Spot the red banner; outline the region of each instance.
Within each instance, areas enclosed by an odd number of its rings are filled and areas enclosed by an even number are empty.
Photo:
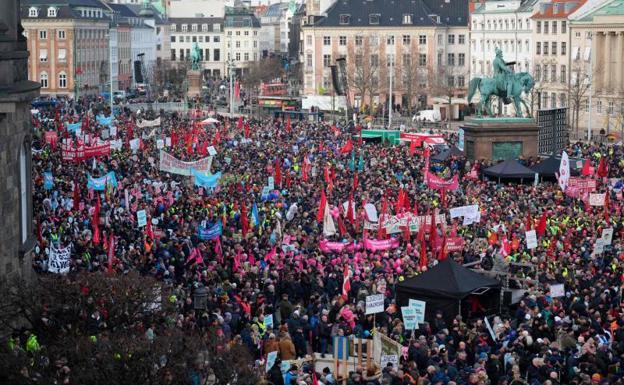
[[[427,172],[425,178],[426,176],[426,182],[429,188],[441,190],[456,190],[458,187],[458,176],[457,174],[452,178],[450,180],[446,180],[435,175],[430,172]]]
[[[106,141],[105,143],[92,146],[79,145],[74,147],[73,143],[66,142],[62,144],[62,159],[70,161],[80,161],[88,159],[92,157],[104,156],[110,154],[110,142]]]
[[[585,190],[589,192],[591,192],[595,191],[597,187],[597,183],[596,180],[592,179],[585,179],[577,177],[570,177],[568,181],[568,187],[577,188],[581,190]]]
[[[451,252],[463,250],[464,246],[464,242],[463,238],[459,237],[448,237],[446,241],[447,251]]]
[[[44,133],[44,138],[46,143],[49,144],[54,147],[55,146],[57,141],[58,141],[58,135],[56,131],[47,131],[45,132]]]

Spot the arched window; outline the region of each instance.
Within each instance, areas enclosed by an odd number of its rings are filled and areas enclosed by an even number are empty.
[[[40,83],[42,88],[48,88],[48,76],[47,72],[44,71],[40,73]]]
[[[58,84],[59,88],[67,88],[67,76],[65,72],[60,72],[58,76]]]
[[[24,144],[20,145],[19,160],[19,167],[20,189],[20,220],[21,240],[22,244],[25,243],[28,237],[28,231],[29,227],[28,220],[28,183],[30,183],[30,178],[28,173],[26,149]]]

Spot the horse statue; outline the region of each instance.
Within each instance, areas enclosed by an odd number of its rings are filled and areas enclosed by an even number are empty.
[[[201,59],[201,55],[199,47],[197,43],[198,42],[194,42],[192,47],[191,54],[191,68],[193,71],[197,71],[201,68],[200,67],[199,63]]]
[[[528,117],[530,114],[530,108],[522,97],[522,92],[529,93],[534,85],[534,79],[529,73],[524,72],[509,74],[505,81],[500,81],[500,78],[481,78],[477,77],[472,79],[469,84],[468,103],[470,103],[476,92],[478,90],[480,94],[480,100],[477,115],[482,116],[484,108],[489,116],[494,116],[491,107],[491,102],[490,98],[494,95],[503,99],[505,105],[513,102],[516,113],[516,117],[523,117],[521,103],[526,108]],[[511,81],[511,84],[506,83]]]

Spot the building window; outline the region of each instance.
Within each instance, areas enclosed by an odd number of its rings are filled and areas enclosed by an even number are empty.
[[[380,21],[380,14],[369,14],[369,24],[374,25],[379,25]]]
[[[190,35],[186,35],[185,38],[186,42],[189,43],[191,38],[191,37]]]
[[[403,35],[402,37],[402,41],[403,45],[410,45],[411,41],[411,36],[409,35]]]
[[[360,35],[356,35],[355,38],[355,45],[358,46],[362,46],[363,42],[363,37]]]
[[[331,44],[331,37],[329,36],[324,36],[323,39],[323,45],[326,46],[330,46]]]
[[[560,106],[563,107],[567,107],[567,100],[566,95],[565,93],[561,93],[560,96]]]
[[[60,72],[58,78],[58,82],[59,88],[67,88],[67,76],[65,72]]]
[[[563,84],[567,83],[567,70],[566,65],[561,65],[560,70],[560,82]]]
[[[66,62],[66,49],[59,49],[58,52],[58,60],[61,64],[62,63]]]
[[[556,82],[557,78],[557,68],[556,64],[552,64],[551,67],[551,82]]]
[[[219,32],[221,31],[220,24],[213,24],[213,32]]]
[[[42,88],[48,88],[48,75],[46,71],[40,73],[40,83]]]
[[[32,7],[30,8],[29,9],[29,17],[37,17],[38,15],[38,9],[36,7]]]
[[[566,34],[567,32],[567,21],[563,20],[565,21],[561,21],[561,32],[562,34]]]
[[[561,48],[560,52],[562,56],[565,56],[567,53],[567,43],[565,42],[561,42]]]
[[[614,111],[614,103],[613,101],[609,101],[608,103],[607,112],[609,115],[613,115]]]
[[[405,25],[412,24],[412,15],[410,14],[403,14],[402,24],[403,23]]]
[[[205,61],[210,61],[210,51],[207,47],[205,50],[205,53],[203,57]]]
[[[191,40],[192,40],[193,43],[196,43],[197,41],[197,36],[192,36]]]
[[[455,44],[455,35],[453,34],[449,34],[447,38],[448,44],[450,45]]]
[[[48,54],[47,49],[40,49],[39,54],[39,58],[41,63],[47,63],[48,61]]]
[[[447,79],[447,85],[448,87],[452,87],[456,86],[454,84],[454,77],[452,76],[448,76]]]
[[[249,61],[249,53],[245,52],[244,55],[244,61]]]
[[[437,64],[439,65],[443,65],[443,54],[440,52],[438,52],[437,57]]]
[[[459,36],[458,34],[458,44],[463,45],[465,44],[465,36],[464,34],[460,34]]]
[[[312,44],[312,35],[307,35],[306,38],[306,44],[307,46],[311,46]]]
[[[181,28],[182,32],[187,32],[188,30],[188,25],[186,24],[182,24]]]
[[[543,30],[544,34],[548,34],[549,32],[549,23],[548,21],[544,21],[543,26]]]
[[[339,39],[339,45],[344,46],[348,45],[347,44],[347,37],[345,36],[340,36]]]
[[[602,113],[603,111],[602,105],[602,101],[600,100],[598,100],[596,104],[596,112],[598,113]]]
[[[313,55],[308,53],[306,57],[306,63],[307,67],[311,68],[313,64],[312,56]]]
[[[557,53],[557,42],[551,42],[551,53],[552,55],[556,55]]]
[[[391,67],[390,66],[394,67],[396,63],[395,64],[395,59],[394,54],[387,54],[386,57],[386,63],[387,67]]]
[[[378,67],[379,63],[379,59],[378,55],[374,54],[370,56],[371,67]]]
[[[240,48],[240,41],[236,41],[235,43],[235,47],[238,48]]]
[[[170,31],[172,32],[176,32],[176,24],[171,24],[170,27]]]
[[[541,32],[542,23],[541,21],[537,21],[536,27],[536,31],[539,35]]]
[[[213,60],[216,61],[220,61],[220,49],[213,49]]]
[[[171,61],[176,61],[176,51],[175,49],[171,49]]]
[[[450,66],[455,66],[455,55],[454,53],[450,53],[448,54],[447,55],[447,65]]]
[[[179,58],[180,56],[180,61],[184,61],[185,59],[184,49],[180,49],[179,52],[180,50]]]
[[[57,33],[58,39],[61,40],[65,40],[66,38],[66,31],[64,30],[58,30]]]
[[[462,66],[461,67],[465,66],[465,53],[459,53],[458,56],[458,66]]]
[[[213,42],[215,43],[219,43],[220,41],[220,36],[213,36]],[[209,42],[209,36],[206,36],[206,42]]]
[[[536,42],[536,54],[539,55],[541,54],[541,42]]]
[[[541,109],[547,109],[548,107],[548,93],[544,92],[543,92],[541,96]]]
[[[42,40],[46,40],[47,38],[47,30],[39,30],[39,39]]]
[[[552,34],[557,34],[557,21],[552,21]]]
[[[201,30],[203,31],[201,32],[207,32],[208,30],[208,25],[206,24],[202,24]]]
[[[411,65],[411,58],[410,54],[403,54],[402,57],[402,66],[406,67]]]
[[[548,55],[549,54],[548,50],[549,52],[549,47],[548,42],[544,42],[543,45],[543,53],[544,55]]]
[[[419,54],[419,58],[418,63],[419,66],[426,66],[427,62],[427,58],[426,54],[421,54],[423,53]]]
[[[428,36],[420,34],[422,35],[419,35],[419,44],[423,45],[427,44],[427,37]]]
[[[331,55],[327,54],[323,55],[323,64],[326,68],[330,67],[331,63]]]
[[[47,16],[50,17],[56,17],[57,15],[57,9],[54,7],[49,7],[48,9]]]
[[[236,61],[240,61],[241,59],[241,57],[240,52],[236,52],[235,55],[235,59]]]
[[[534,73],[535,81],[540,81],[541,75],[541,65],[537,64],[535,66]]]
[[[395,42],[394,35],[388,35],[387,38],[387,45],[394,45],[394,40]]]
[[[379,43],[378,36],[376,35],[370,35],[368,39],[371,46],[377,46]]]
[[[551,93],[551,99],[550,104],[551,102],[551,108],[556,108],[557,98],[556,93]]]
[[[459,75],[457,79],[457,86],[460,87],[464,87],[465,85],[465,77],[463,75]]]
[[[339,18],[341,19],[339,21],[341,25],[349,25],[350,23],[350,15],[348,14],[341,14]]]

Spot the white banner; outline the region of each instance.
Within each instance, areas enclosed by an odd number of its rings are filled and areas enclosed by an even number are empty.
[[[538,244],[537,241],[536,232],[535,230],[532,230],[525,232],[527,247],[527,249],[532,249],[537,248]]]
[[[151,127],[160,126],[161,122],[159,116],[159,118],[149,121],[151,120],[142,120],[141,122],[137,122],[136,125],[136,126],[140,128],[144,128]]]
[[[366,315],[379,313],[384,311],[384,294],[378,294],[376,295],[371,295],[366,297]]]
[[[591,193],[589,196],[589,202],[591,206],[604,206],[605,202],[605,193]]]
[[[480,212],[479,211],[479,206],[477,205],[467,205],[469,206],[464,206],[452,208],[449,210],[450,214],[450,218],[453,219],[459,217],[468,217],[473,218],[477,216]]]
[[[569,159],[567,154],[564,150],[562,153],[560,165],[559,170],[558,181],[562,191],[565,191],[570,177],[570,170]]]
[[[213,157],[208,157],[192,162],[185,162],[178,159],[162,150],[160,152],[160,170],[162,171],[180,175],[191,176],[191,169],[193,169],[200,173],[207,175],[212,173],[210,171]]]
[[[70,260],[71,248],[72,247],[68,246],[64,248],[56,249],[52,243],[50,249],[48,264],[48,271],[52,273],[61,274],[65,274],[69,272],[70,268]]]
[[[610,228],[606,228],[602,230],[602,234],[601,238],[604,240],[604,244],[607,245],[612,245],[613,229],[612,227]]]

